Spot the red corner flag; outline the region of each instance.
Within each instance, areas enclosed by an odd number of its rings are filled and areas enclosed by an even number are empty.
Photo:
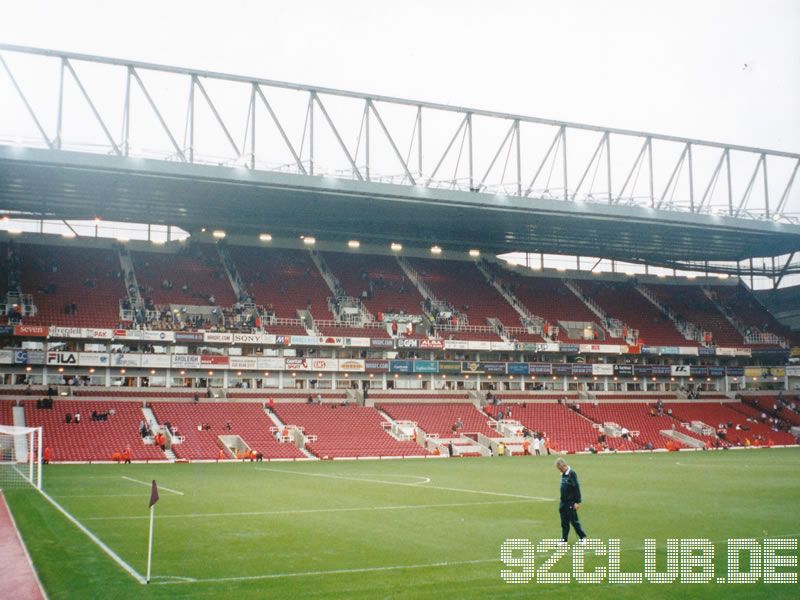
[[[153,480],[152,485],[151,494],[149,504],[149,508],[153,507],[159,499],[158,488],[155,480]]]

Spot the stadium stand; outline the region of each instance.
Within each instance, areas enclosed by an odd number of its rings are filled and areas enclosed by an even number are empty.
[[[593,322],[598,330],[603,332],[601,337],[610,342],[610,338],[600,325],[598,316],[591,311],[560,279],[525,277],[513,272],[502,269],[497,265],[492,265],[492,272],[522,303],[532,314],[540,317],[553,326],[560,321],[573,322]],[[564,340],[569,339],[566,331],[560,330],[557,339]]]
[[[53,448],[54,462],[75,461],[111,461],[113,453],[131,449],[132,460],[166,460],[164,453],[155,445],[145,444],[139,433],[139,423],[144,419],[141,403],[115,401],[102,399],[81,401],[55,399],[52,409],[38,409],[34,400],[24,400],[26,426],[33,427],[43,426],[43,446]],[[93,421],[91,417],[93,411],[104,413],[111,410],[115,413],[109,415],[107,420]],[[65,423],[65,416],[68,412],[72,416],[79,413],[81,417],[80,423]]]
[[[575,282],[586,296],[595,301],[610,317],[618,319],[631,328],[638,329],[641,343],[649,345],[684,346],[696,346],[696,342],[688,340],[677,330],[672,321],[628,283],[575,280]]]
[[[381,426],[383,421],[379,412],[374,408],[354,406],[335,406],[308,404],[292,404],[280,403],[275,405],[275,412],[284,424],[303,427],[306,435],[317,435],[317,440],[307,444],[307,449],[318,458],[339,457],[384,457],[421,456],[429,454],[415,442],[394,440]]]
[[[308,309],[316,319],[333,319],[327,305],[327,298],[332,294],[308,252],[300,250],[272,249],[253,247],[229,246],[230,255],[240,275],[247,285],[247,291],[257,304],[275,312],[276,316],[281,319],[297,319],[297,309]],[[272,333],[291,333],[284,331],[278,331],[273,327],[266,327]],[[294,332],[299,335],[308,335],[304,329],[303,332]]]
[[[395,420],[415,421],[426,434],[436,434],[441,438],[457,437],[464,433],[480,433],[488,437],[499,437],[498,433],[489,425],[487,416],[476,409],[472,404],[452,403],[415,403],[411,404],[386,404],[376,405],[376,408],[384,411]],[[464,426],[456,431],[453,430],[453,426],[459,419]]]
[[[754,332],[771,333],[787,339],[792,337],[792,332],[778,321],[755,297],[742,283],[735,286],[716,286],[710,288],[720,302],[734,318],[738,319],[744,326]]]
[[[769,416],[774,416],[793,426],[800,426],[800,414],[784,405],[777,395],[763,395],[759,396],[743,395],[742,400],[746,403],[759,409],[759,418],[762,411]],[[789,396],[787,400],[798,405],[797,400]]]
[[[486,326],[489,318],[498,318],[504,325],[516,327],[520,325],[519,315],[500,293],[488,284],[484,276],[472,262],[439,260],[418,258],[409,258],[408,262],[438,299],[447,302],[457,310],[467,315],[471,326]],[[460,339],[483,339],[499,341],[499,335],[459,332],[456,337]]]
[[[16,246],[21,256],[21,281],[23,292],[31,295],[38,311],[36,317],[26,317],[24,323],[29,324],[52,325],[72,327],[117,327],[119,323],[119,301],[126,296],[119,259],[114,251],[106,249],[21,244]]]
[[[409,314],[413,315],[422,314],[422,305],[423,299],[416,287],[409,281],[393,256],[386,256],[338,253],[323,253],[326,262],[349,296],[360,298],[375,318],[380,313]],[[372,292],[368,291],[372,283]]]
[[[774,431],[768,426],[758,422],[752,417],[748,417],[739,411],[740,407],[735,404],[700,402],[665,404],[665,409],[671,409],[675,417],[685,422],[700,421],[718,431],[723,424],[726,432],[725,438],[728,442],[738,445],[746,445],[746,439],[753,445],[763,445],[769,442],[776,444],[795,444],[796,440],[790,433],[779,431]]]
[[[275,425],[264,411],[261,404],[251,403],[214,403],[156,402],[151,405],[159,424],[170,423],[172,427],[177,427],[180,436],[185,436],[184,442],[171,446],[176,457],[191,460],[218,459],[223,445],[219,439],[219,435],[237,435],[253,450],[261,452],[266,459],[281,458],[286,459],[305,458],[304,454],[292,444],[278,442],[270,430]],[[211,428],[198,430],[198,425],[202,426],[207,424]],[[230,430],[226,427],[230,421]]]
[[[13,425],[13,410],[14,402],[5,400],[0,401],[0,424],[5,425]]]
[[[649,285],[649,289],[665,304],[673,310],[682,320],[695,324],[703,330],[712,332],[712,344],[727,347],[738,347],[743,346],[745,342],[742,336],[705,294],[700,286],[689,285]]]
[[[593,421],[600,424],[607,423],[615,423],[626,428],[633,433],[632,440],[636,449],[644,448],[646,444],[651,443],[654,448],[666,448],[669,438],[661,434],[661,430],[670,430],[674,428],[682,433],[703,441],[708,444],[712,444],[714,439],[693,434],[680,426],[680,422],[666,415],[660,417],[651,415],[652,407],[642,403],[601,403],[597,405],[581,404],[581,412]],[[680,443],[680,447],[686,446]]]
[[[599,432],[588,419],[560,404],[544,403],[529,403],[524,405],[513,405],[513,418],[531,431],[544,434],[552,450],[572,453],[585,451],[589,446],[593,446],[597,441]],[[485,411],[492,416],[497,415],[497,406],[487,406]]]
[[[144,298],[150,298],[155,305],[175,304],[208,306],[215,305],[226,307],[237,301],[215,247],[209,244],[191,244],[176,253],[144,252],[131,252],[137,279]],[[209,301],[213,296],[214,302]]]

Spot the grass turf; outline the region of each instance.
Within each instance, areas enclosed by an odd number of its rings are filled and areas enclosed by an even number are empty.
[[[668,598],[682,592],[694,598],[798,598],[798,585],[671,584],[667,585],[507,584],[500,578],[499,548],[506,538],[527,538],[534,542],[560,536],[557,503],[559,477],[551,456],[479,459],[237,464],[48,466],[44,473],[45,491],[141,574],[146,571],[149,481],[155,478],[162,488],[156,510],[153,582],[147,587],[136,582],[42,497],[31,490],[10,490],[5,493],[50,598],[292,598],[441,598],[526,597],[545,592],[549,598]],[[581,480],[584,503],[579,514],[590,537],[622,539],[622,571],[643,572],[643,539],[655,538],[662,551],[668,538],[706,538],[716,543],[716,575],[725,574],[725,540],[732,538],[800,537],[800,521],[795,510],[800,500],[800,449],[767,449],[758,451],[584,456],[569,457]],[[569,554],[553,571],[569,571],[571,563]],[[588,559],[588,570],[608,559]],[[663,571],[664,555],[660,551],[658,566]]]

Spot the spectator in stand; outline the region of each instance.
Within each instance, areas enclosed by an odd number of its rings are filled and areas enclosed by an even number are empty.
[[[45,447],[43,454],[43,463],[48,465],[51,461],[53,457],[53,451],[51,447]]]
[[[80,413],[75,413],[73,420],[76,424],[80,423],[81,417]]]

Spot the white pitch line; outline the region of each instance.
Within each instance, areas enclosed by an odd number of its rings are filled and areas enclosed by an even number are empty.
[[[412,569],[434,568],[500,562],[498,557],[489,559],[483,559],[407,565],[393,565],[377,567],[371,567],[314,571],[290,572],[248,576],[241,576],[203,579],[180,578],[180,580],[167,575],[173,580],[167,581],[152,581],[157,585],[173,585],[203,583],[221,583],[237,581],[251,581],[275,579],[348,574],[378,572]]]
[[[125,476],[121,476],[122,479],[132,482],[147,486],[147,487],[151,487],[152,483],[150,483]],[[177,495],[184,496],[184,493],[173,489],[161,486],[157,486],[159,491],[163,490]]]
[[[497,501],[450,503],[373,506],[328,508],[306,509],[292,509],[273,511],[258,511],[214,513],[163,514],[155,516],[156,520],[179,518],[208,518],[246,516],[266,516],[325,513],[382,511],[461,507],[514,504],[531,502],[527,500],[501,500]],[[113,516],[85,517],[83,521],[134,520],[142,520],[149,519],[149,515],[136,515],[132,516]]]
[[[51,495],[55,498],[84,498],[107,497],[137,497],[141,498],[143,494],[138,494],[75,494]]]
[[[261,467],[256,467],[255,470],[294,474],[307,476],[374,483],[390,485],[407,486],[418,486],[418,483],[408,483],[360,478],[318,473],[312,473],[290,470]],[[528,500],[545,501],[555,501],[552,498],[497,492],[457,488],[442,486],[433,486],[425,485],[425,489],[434,489],[448,491],[506,497],[519,498]]]

